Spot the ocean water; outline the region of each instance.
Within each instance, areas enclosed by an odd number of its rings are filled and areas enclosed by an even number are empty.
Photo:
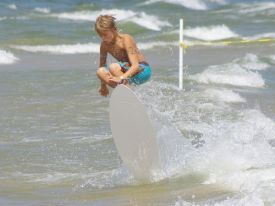
[[[225,0],[156,0],[130,1],[120,0],[86,1],[82,0],[38,1],[2,0],[0,6],[0,204],[5,206],[56,205],[125,205],[198,206],[244,206],[275,205],[275,19],[275,1]],[[115,15],[121,32],[132,34],[153,69],[153,77],[147,84],[132,88],[145,105],[155,127],[161,153],[162,166],[161,170],[153,173],[150,180],[140,181],[129,172],[118,155],[112,137],[109,120],[109,97],[105,98],[98,94],[99,82],[95,74],[98,64],[99,38],[93,28],[96,16],[107,13]],[[184,90],[178,90],[178,31],[180,18],[184,18],[184,42],[188,47],[184,56]],[[109,57],[108,62],[115,61]],[[224,41],[233,42],[228,45]]]

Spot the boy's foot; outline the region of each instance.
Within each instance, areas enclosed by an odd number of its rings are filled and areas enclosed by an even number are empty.
[[[99,92],[101,95],[106,97],[107,95],[108,97],[109,92],[108,88],[105,83],[104,85],[102,84],[99,90]]]

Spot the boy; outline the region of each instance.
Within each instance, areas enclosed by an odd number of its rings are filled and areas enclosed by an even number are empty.
[[[133,38],[130,35],[126,34],[119,33],[116,26],[115,19],[112,15],[100,15],[97,19],[95,24],[95,28],[98,34],[102,40],[100,47],[100,59],[99,68],[97,71],[97,75],[101,82],[101,86],[98,92],[103,96],[107,96],[109,92],[107,85],[108,85],[114,88],[119,84],[126,84],[130,83],[140,84],[144,83],[150,79],[151,75],[151,69],[149,65],[145,60],[144,56],[138,49]],[[109,65],[109,71],[105,70],[107,55],[108,53],[118,60],[118,63],[113,63]]]

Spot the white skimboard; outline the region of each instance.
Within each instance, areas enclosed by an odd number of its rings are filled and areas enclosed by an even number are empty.
[[[110,119],[112,134],[117,149],[122,160],[130,171],[136,178],[145,180],[150,178],[153,172],[159,169],[160,163],[159,149],[156,137],[156,133],[149,118],[144,106],[131,89],[123,85],[118,85],[113,91],[110,100]]]

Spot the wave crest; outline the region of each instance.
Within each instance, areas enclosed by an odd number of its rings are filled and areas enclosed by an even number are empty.
[[[18,58],[14,56],[15,55],[11,53],[4,50],[0,50],[0,64],[12,64],[19,60]]]
[[[208,41],[220,40],[238,37],[239,35],[234,32],[229,28],[225,25],[216,25],[218,26],[203,27],[187,28],[188,29],[184,30],[184,34],[185,36],[197,39]]]
[[[132,22],[139,25],[139,26],[144,27],[151,30],[160,31],[162,27],[168,26],[172,26],[169,22],[161,20],[157,17],[152,15],[149,15],[144,12],[135,12],[131,10],[122,10],[116,9],[106,10],[104,9],[100,11],[91,11],[85,10],[87,11],[68,12],[56,14],[52,14],[49,16],[54,17],[61,19],[65,19],[77,21],[88,21],[95,22],[97,17],[100,15],[106,14],[110,14],[114,15],[117,19],[119,21]]]

